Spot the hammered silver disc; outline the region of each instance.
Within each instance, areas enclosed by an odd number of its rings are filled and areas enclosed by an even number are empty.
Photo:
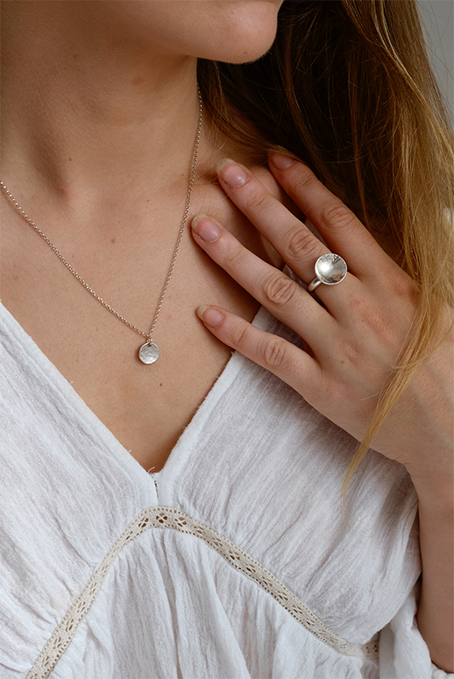
[[[336,254],[332,253],[328,253],[319,257],[315,264],[315,275],[324,285],[334,285],[341,282],[345,277],[347,273],[347,266],[343,258]]]
[[[155,362],[159,357],[159,349],[157,345],[153,342],[149,343],[146,343],[141,346],[138,353],[139,358],[143,364],[151,364]]]

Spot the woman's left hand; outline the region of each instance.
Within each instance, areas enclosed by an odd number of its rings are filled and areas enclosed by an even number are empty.
[[[323,306],[301,286],[280,270],[265,262],[245,248],[225,229],[211,217],[199,214],[192,222],[195,240],[211,258],[276,317],[305,340],[305,351],[281,338],[264,332],[242,319],[218,307],[202,307],[198,313],[207,328],[220,340],[278,376],[298,392],[317,410],[361,441],[374,415],[379,395],[389,383],[399,357],[405,348],[418,310],[419,292],[414,282],[382,249],[353,213],[319,181],[305,164],[280,155],[271,158],[270,169],[281,186],[321,234],[327,246],[315,237],[310,230],[265,189],[252,172],[232,161],[223,164],[219,173],[220,182],[227,195],[274,247],[293,272],[308,285],[314,278],[314,265],[319,256],[330,251],[343,256],[349,271],[345,279],[337,285],[318,285],[316,294]],[[452,433],[453,387],[452,362],[453,335],[452,330],[421,366],[383,424],[373,444],[375,450],[406,465],[412,477],[434,477],[433,481],[452,475]]]

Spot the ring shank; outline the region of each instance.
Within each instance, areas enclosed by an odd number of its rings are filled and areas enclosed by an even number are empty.
[[[308,286],[306,291],[311,292],[317,288],[318,286],[322,284],[322,281],[317,277],[316,276]]]

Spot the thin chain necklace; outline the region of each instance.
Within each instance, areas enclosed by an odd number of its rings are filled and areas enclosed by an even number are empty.
[[[41,237],[77,280],[98,302],[123,323],[140,335],[146,338],[146,342],[139,347],[138,356],[141,362],[145,364],[153,364],[159,357],[159,348],[152,338],[174,268],[183,235],[187,222],[194,185],[202,123],[202,116],[203,108],[200,90],[198,90],[199,104],[198,122],[197,127],[185,206],[181,224],[169,268],[149,331],[145,332],[134,325],[127,320],[101,297],[95,291],[75,270],[50,240],[25,212],[2,181],[0,181],[0,186],[3,191],[13,206],[28,223]]]

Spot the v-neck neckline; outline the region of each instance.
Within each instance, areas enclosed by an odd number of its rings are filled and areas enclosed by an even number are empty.
[[[248,359],[237,352],[233,353],[203,400],[197,408],[195,413],[171,450],[162,469],[152,474],[143,467],[92,410],[63,375],[4,305],[0,301],[0,313],[4,318],[5,324],[27,356],[40,370],[47,381],[64,397],[66,401],[75,411],[85,430],[95,434],[95,438],[113,454],[123,467],[141,483],[153,483],[157,486],[156,481],[172,475],[176,467],[185,462],[193,449],[197,434],[212,411],[223,392],[233,381],[239,370]],[[267,324],[266,320],[268,313],[262,306],[253,319],[253,324],[264,329]]]

